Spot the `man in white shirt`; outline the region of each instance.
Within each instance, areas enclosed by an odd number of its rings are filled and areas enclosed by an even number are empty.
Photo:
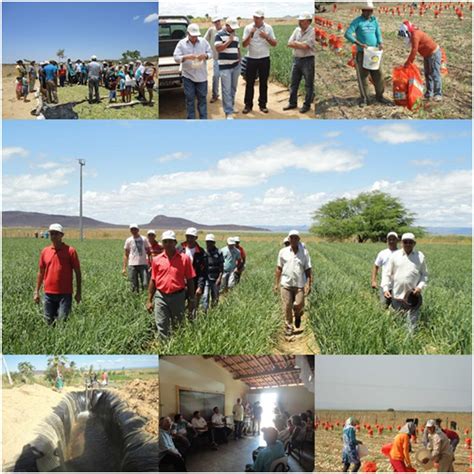
[[[212,428],[214,432],[213,437],[216,442],[220,442],[227,443],[228,441],[227,437],[230,432],[230,428],[226,426],[225,421],[225,416],[219,412],[219,407],[214,407],[213,412],[211,419]]]
[[[139,234],[139,226],[136,224],[131,224],[129,228],[132,235],[126,239],[124,246],[124,254],[122,271],[123,275],[128,275],[131,285],[132,292],[139,292],[139,291],[147,288],[149,275],[148,270],[150,262],[151,249],[147,239],[143,237]]]
[[[195,119],[195,102],[197,97],[197,105],[200,119],[207,119],[207,92],[208,88],[207,67],[207,61],[213,57],[212,50],[207,40],[201,37],[200,29],[198,24],[192,23],[187,28],[188,36],[178,42],[173,55],[176,62],[182,64],[182,71],[184,91],[186,100],[187,115],[187,119]]]
[[[382,275],[390,258],[394,252],[398,250],[398,234],[392,231],[387,234],[387,248],[379,252],[375,260],[372,271],[371,278],[371,285],[373,289],[379,288],[380,294],[380,301],[382,305],[386,308],[390,307],[391,299],[385,297],[383,289],[381,285],[379,286],[377,282],[377,276],[380,269]]]
[[[241,404],[241,399],[239,398],[236,403],[233,407],[233,413],[235,429],[235,439],[241,439],[242,437],[242,432],[244,417],[244,407],[242,403]]]
[[[196,432],[198,436],[206,437],[210,441],[212,449],[217,449],[217,445],[214,441],[213,434],[212,430],[209,430],[208,423],[201,415],[199,411],[195,411],[192,418],[191,423]]]
[[[212,18],[213,26],[209,27],[203,38],[207,40],[211,47],[213,55],[213,70],[212,89],[212,93],[210,102],[213,103],[217,101],[219,96],[219,82],[220,76],[218,60],[218,52],[215,46],[215,39],[216,35],[222,28],[222,18],[219,16]]]
[[[402,237],[402,249],[396,251],[391,256],[382,275],[382,285],[384,292],[385,298],[392,298],[391,306],[394,310],[406,312],[408,329],[412,333],[416,328],[419,317],[419,309],[421,305],[421,292],[426,287],[428,279],[428,275],[425,258],[422,252],[414,250],[416,243],[415,237],[413,233],[405,233]]]
[[[280,292],[285,312],[286,327],[285,332],[287,336],[293,335],[293,318],[294,316],[295,326],[298,329],[301,323],[301,318],[304,308],[305,296],[310,294],[312,283],[312,273],[310,256],[307,250],[300,242],[299,232],[296,230],[291,230],[288,236],[290,245],[281,249],[278,255],[275,277],[275,293],[280,287]]]
[[[270,47],[274,47],[278,44],[272,27],[264,22],[264,12],[259,10],[254,13],[253,18],[254,22],[246,26],[243,33],[243,47],[248,48],[246,68],[246,74],[245,107],[242,113],[247,114],[253,109],[254,91],[255,82],[258,73],[259,83],[259,107],[261,112],[268,113],[267,105],[268,99],[268,81],[270,69]]]
[[[315,51],[316,45],[314,28],[311,27],[312,17],[312,13],[303,13],[298,18],[299,25],[294,31],[290,37],[287,46],[293,50],[293,62],[291,74],[290,96],[288,105],[283,108],[284,111],[297,108],[297,104],[298,92],[301,80],[304,78],[305,84],[305,98],[304,103],[300,110],[300,113],[305,113],[309,111],[314,100]]]

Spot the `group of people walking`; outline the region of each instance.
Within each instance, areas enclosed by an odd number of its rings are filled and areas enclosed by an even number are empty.
[[[219,85],[221,86],[223,111],[227,119],[233,119],[236,113],[235,100],[239,77],[243,75],[245,82],[245,93],[243,114],[247,116],[254,108],[255,85],[257,80],[259,89],[258,106],[261,113],[268,114],[268,84],[271,68],[271,49],[278,45],[273,27],[265,22],[265,14],[261,9],[253,13],[253,22],[244,27],[242,38],[238,37],[238,31],[241,26],[237,19],[231,17],[224,19],[218,16],[212,19],[213,24],[202,38],[199,24],[193,23],[187,27],[187,36],[178,42],[174,52],[174,58],[177,63],[181,64],[186,105],[187,119],[196,119],[196,102],[199,119],[208,119],[207,99],[208,91],[208,74],[207,61],[213,59],[212,85],[210,103],[219,101]],[[314,100],[315,34],[311,26],[312,16],[309,12],[298,16],[298,26],[291,35],[287,44],[293,53],[289,104],[282,110],[297,109],[298,92],[301,81],[304,77],[306,93],[300,113],[308,112]],[[248,49],[246,56],[242,58],[241,47]]]
[[[131,102],[133,93],[137,95],[137,100],[152,106],[157,70],[154,64],[148,61],[144,63],[139,60],[125,64],[108,61],[99,62],[94,54],[87,62],[79,59],[74,62],[70,58],[64,63],[53,60],[40,62],[38,66],[34,60],[27,65],[21,60],[17,61],[16,70],[16,94],[18,100],[27,100],[28,94],[38,91],[35,85],[39,84],[39,92],[44,102],[51,104],[59,104],[58,87],[79,85],[88,86],[88,99],[90,103],[101,103],[99,87],[104,87],[108,92],[109,103],[118,101],[118,94],[123,103]]]

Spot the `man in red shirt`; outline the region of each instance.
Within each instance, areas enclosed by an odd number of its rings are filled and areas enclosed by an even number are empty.
[[[160,337],[168,337],[177,324],[182,322],[184,316],[186,298],[188,302],[188,310],[191,314],[195,306],[195,290],[194,279],[196,275],[191,260],[186,254],[180,253],[176,250],[176,236],[173,231],[169,230],[162,233],[162,244],[164,251],[153,259],[151,277],[149,284],[147,306],[148,313],[152,313],[154,309],[157,328]]]
[[[64,234],[63,227],[59,224],[52,224],[49,228],[49,232],[52,245],[47,247],[42,250],[39,261],[39,269],[34,296],[35,303],[40,304],[40,297],[39,292],[44,282],[44,314],[45,320],[48,324],[52,324],[58,321],[65,321],[71,311],[73,287],[73,270],[76,277],[76,290],[75,299],[78,304],[81,300],[81,274],[79,258],[75,249],[62,242]]]
[[[443,432],[448,438],[450,442],[453,452],[454,453],[458,444],[459,444],[460,439],[458,434],[454,431],[446,428],[442,428],[441,424],[442,420],[439,418],[436,419],[436,424]]]
[[[240,251],[241,256],[239,260],[237,262],[237,269],[234,276],[236,285],[238,283],[239,283],[243,272],[245,268],[246,260],[246,253],[242,246],[240,244],[240,237],[236,236],[234,238],[235,243],[235,247]]]

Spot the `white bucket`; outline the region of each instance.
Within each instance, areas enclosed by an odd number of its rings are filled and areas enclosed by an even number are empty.
[[[383,51],[377,48],[373,47],[368,47],[364,49],[363,64],[364,69],[373,70],[377,70],[380,68],[381,60],[383,53]]]
[[[369,450],[368,450],[367,446],[360,444],[358,445],[357,446],[357,450],[360,458],[362,458],[368,455],[369,454]]]

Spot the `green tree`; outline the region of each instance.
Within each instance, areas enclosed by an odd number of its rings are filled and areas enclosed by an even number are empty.
[[[411,230],[419,236],[424,235],[424,230],[420,227],[413,226],[415,215],[404,207],[400,200],[387,193],[375,191],[373,192],[363,193],[352,199],[340,198],[325,204],[313,214],[313,224],[310,231],[321,237],[331,240],[342,240],[354,238],[359,242],[374,241],[383,241],[389,231],[394,231],[400,234]]]
[[[27,362],[20,362],[18,365],[18,370],[22,382],[27,383],[31,382],[33,379],[34,371],[34,367],[31,363]]]
[[[45,374],[45,379],[53,384],[56,379],[58,368],[63,374],[63,376],[67,376],[64,372],[68,362],[69,362],[67,357],[63,355],[56,355],[54,356],[50,356],[47,360],[47,368]]]
[[[123,61],[126,62],[135,61],[140,59],[141,55],[140,51],[136,50],[130,51],[132,50],[128,50],[122,53],[122,55]]]
[[[65,56],[65,49],[58,49],[59,50],[56,53],[57,58],[58,56],[59,62],[62,62]]]

